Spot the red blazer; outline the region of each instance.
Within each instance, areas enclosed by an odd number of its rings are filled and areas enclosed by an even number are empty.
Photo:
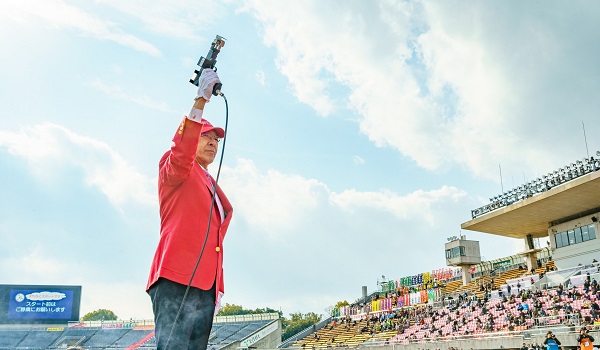
[[[184,118],[173,140],[172,149],[164,154],[159,163],[158,187],[161,225],[160,238],[151,268],[146,291],[161,277],[185,285],[189,283],[195,265],[203,245],[209,219],[212,186],[201,166],[195,160],[196,149],[201,132],[202,125]],[[210,221],[210,230],[205,248],[197,270],[190,285],[208,291],[216,281],[216,294],[224,292],[222,261],[223,261],[223,241],[230,222],[233,208],[221,188],[217,186],[217,193],[224,209],[224,219],[222,223],[218,207],[215,203]]]

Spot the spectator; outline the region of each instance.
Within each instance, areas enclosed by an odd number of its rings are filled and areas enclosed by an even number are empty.
[[[589,278],[589,274],[588,273],[586,280],[585,280],[583,285],[584,289],[584,291],[587,293],[588,292],[590,288],[591,282]]]
[[[573,309],[571,305],[572,304],[566,304],[564,308],[564,311],[567,313],[573,313]]]
[[[546,339],[545,339],[543,344],[546,345],[547,350],[558,350],[560,345],[561,349],[562,348],[561,343],[551,331],[548,331],[546,335]]]
[[[579,344],[581,350],[591,350],[593,349],[593,345],[594,339],[591,335],[588,334],[588,331],[586,327],[582,327],[580,331],[580,334],[577,339],[577,343]]]
[[[591,309],[590,313],[593,319],[596,320],[598,317],[598,313],[600,310],[600,306],[596,303],[598,302],[592,302],[590,308]]]

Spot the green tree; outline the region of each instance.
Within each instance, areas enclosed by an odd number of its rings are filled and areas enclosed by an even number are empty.
[[[226,303],[225,305],[220,308],[217,314],[217,316],[223,316],[240,315],[246,315],[248,310],[244,310],[242,306],[233,304]]]
[[[112,320],[117,320],[118,318],[116,314],[113,311],[105,309],[98,309],[98,310],[90,312],[85,315],[80,319],[83,321],[96,321],[105,320],[103,321]]]
[[[258,308],[253,310],[245,309],[240,305],[230,304],[227,303],[218,311],[217,316],[222,316],[245,315],[251,314],[274,313],[278,313],[282,321],[282,325],[284,332],[282,335],[282,339],[284,340],[309,327],[317,323],[321,320],[321,316],[311,312],[304,314],[299,312],[290,314],[290,319],[283,317],[282,312],[267,307],[263,308]],[[348,303],[344,301],[347,305]]]
[[[283,341],[291,337],[297,333],[317,323],[321,320],[321,316],[314,313],[314,312],[310,312],[305,314],[299,313],[290,313],[290,319],[283,318],[282,322],[284,331],[282,335],[282,339]]]
[[[349,305],[348,301],[344,300],[345,301],[339,301],[335,306],[335,308],[339,308],[338,309],[342,307],[347,306]]]
[[[273,313],[278,313],[280,318],[281,317],[283,316],[283,312],[266,307],[264,308],[258,308],[252,311],[251,313],[254,314]]]
[[[242,315],[253,314],[274,313],[278,313],[281,318],[282,316],[282,312],[267,307],[263,308],[257,308],[253,310],[248,309],[244,309],[241,305],[229,304],[227,303],[223,306],[222,306],[216,316],[223,316]]]

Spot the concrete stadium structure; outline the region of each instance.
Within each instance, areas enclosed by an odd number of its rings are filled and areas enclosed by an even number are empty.
[[[535,253],[540,251],[530,243],[532,238],[538,238],[547,239],[555,264],[560,270],[580,264],[590,264],[600,251],[600,240],[597,236],[600,229],[600,171],[590,173],[518,202],[491,212],[462,224],[462,229],[487,233],[506,237],[523,239],[525,249],[522,253],[526,258],[528,269],[536,267]],[[593,239],[589,237],[590,228],[594,233]],[[583,230],[587,230],[587,240],[583,235]],[[567,242],[562,241],[566,235]]]

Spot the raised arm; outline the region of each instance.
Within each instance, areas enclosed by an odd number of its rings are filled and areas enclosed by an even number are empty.
[[[173,142],[170,151],[164,155],[159,164],[159,181],[172,185],[176,185],[187,179],[192,169],[195,160],[198,143],[202,128],[202,115],[206,104],[210,99],[213,87],[215,83],[220,82],[217,73],[210,69],[204,69],[200,77],[199,84],[199,88],[194,103],[190,112],[181,122],[173,138]]]

